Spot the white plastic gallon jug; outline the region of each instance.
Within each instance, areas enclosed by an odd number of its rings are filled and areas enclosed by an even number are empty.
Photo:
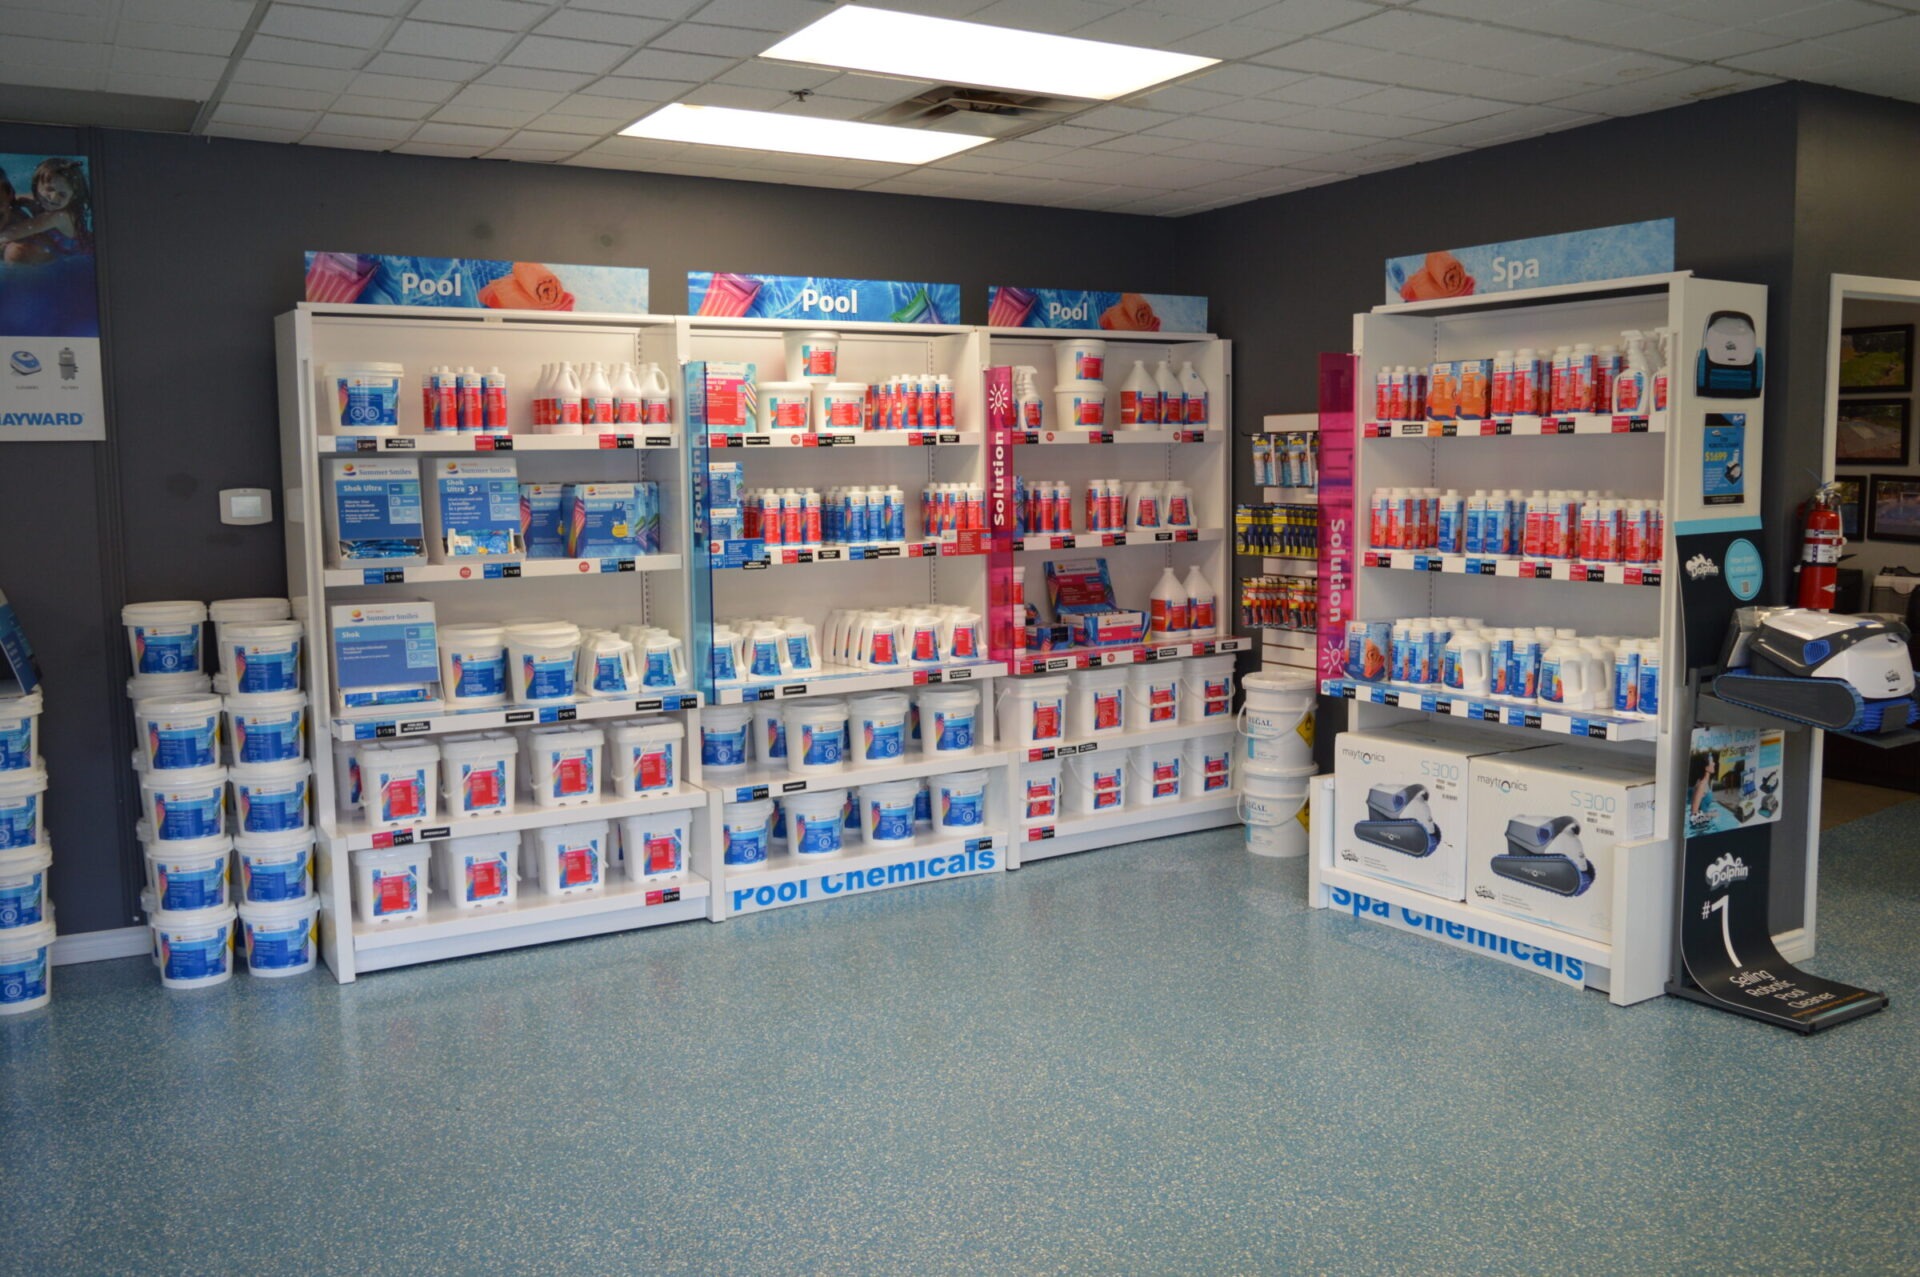
[[[240,904],[238,914],[241,947],[250,975],[269,978],[298,975],[313,969],[316,959],[319,903],[317,896],[284,902]]]
[[[441,787],[447,814],[451,817],[476,817],[505,814],[513,809],[518,751],[512,737],[504,732],[447,737],[440,744]]]
[[[783,800],[789,824],[789,845],[794,854],[804,857],[831,855],[843,850],[843,821],[847,792],[841,788],[792,794]]]
[[[1129,670],[1116,667],[1080,671],[1068,676],[1071,687],[1068,704],[1068,734],[1076,740],[1101,739],[1120,735],[1128,729]]]
[[[686,811],[649,814],[622,818],[620,828],[624,865],[627,876],[633,881],[667,881],[679,878],[687,871],[690,839],[689,815]]]
[[[684,735],[684,727],[677,719],[616,724],[609,733],[608,778],[615,792],[624,798],[671,792],[678,784],[678,757]]]
[[[920,692],[918,710],[922,751],[927,757],[956,758],[974,753],[977,747],[980,695],[977,689],[931,690]]]
[[[428,896],[428,870],[429,844],[416,843],[387,849],[363,850],[351,852],[352,890],[357,915],[362,923],[389,924],[411,921],[425,916]]]
[[[237,867],[236,898],[239,904],[278,904],[307,898],[315,894],[313,879],[314,831],[303,830],[276,834],[248,835],[235,839],[233,845]]]
[[[443,889],[457,910],[468,911],[499,905],[511,905],[516,899],[520,871],[521,839],[519,834],[508,832],[449,838],[438,843],[439,875]]]
[[[1313,742],[1313,716],[1318,687],[1311,675],[1258,671],[1241,679],[1245,698],[1237,727],[1243,738],[1242,762],[1245,770],[1276,771],[1296,768],[1311,762]]]
[[[1015,749],[1030,749],[1057,745],[1065,739],[1066,716],[1069,681],[1062,676],[1020,680],[1002,686],[997,696],[1000,719],[1000,738]]]
[[[1304,855],[1308,849],[1308,790],[1315,768],[1310,763],[1295,768],[1266,771],[1243,770],[1239,778],[1241,795],[1239,801],[1240,815],[1245,827],[1245,845],[1250,854],[1266,857],[1290,857]]]
[[[853,698],[849,703],[848,725],[853,744],[852,764],[856,767],[877,766],[900,762],[905,756],[908,743],[910,700],[905,694],[886,693]]]

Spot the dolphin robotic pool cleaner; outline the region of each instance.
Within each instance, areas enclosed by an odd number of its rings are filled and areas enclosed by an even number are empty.
[[[1595,874],[1579,838],[1580,826],[1574,816],[1521,816],[1509,820],[1505,834],[1509,853],[1492,857],[1490,867],[1495,875],[1564,896],[1579,896],[1591,887]]]
[[[1713,679],[1712,692],[1721,700],[1787,720],[1828,730],[1867,734],[1899,731],[1920,722],[1920,710],[1914,699],[1915,677],[1908,651],[1909,630],[1898,621],[1797,609],[1744,609],[1737,613],[1727,644],[1723,672]]]
[[[1403,786],[1381,785],[1371,787],[1366,798],[1369,819],[1355,823],[1354,834],[1360,841],[1417,858],[1430,855],[1438,848],[1441,836],[1429,807],[1429,793],[1422,784],[1411,784]]]

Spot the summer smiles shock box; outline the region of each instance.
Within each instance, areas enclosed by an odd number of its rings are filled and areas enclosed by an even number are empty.
[[[325,471],[325,518],[333,566],[402,566],[427,562],[421,486],[416,462],[411,459],[332,460]]]
[[[431,557],[437,562],[470,557],[513,559],[523,558],[521,491],[513,458],[443,458],[432,462],[433,485],[425,510]]]

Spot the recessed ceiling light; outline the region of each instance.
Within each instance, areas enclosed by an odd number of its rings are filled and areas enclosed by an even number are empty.
[[[762,56],[769,59],[868,72],[919,80],[1100,100],[1114,99],[1217,63],[1218,59],[850,5],[838,9],[776,44]]]
[[[743,109],[670,103],[622,130],[620,135],[669,141],[910,165],[928,163],[986,143],[992,139],[944,132]]]

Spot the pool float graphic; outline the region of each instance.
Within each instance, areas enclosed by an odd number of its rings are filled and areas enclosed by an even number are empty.
[[[492,308],[570,311],[574,309],[576,299],[554,272],[543,264],[532,262],[515,262],[509,274],[494,280],[481,289],[479,296],[483,305]]]

